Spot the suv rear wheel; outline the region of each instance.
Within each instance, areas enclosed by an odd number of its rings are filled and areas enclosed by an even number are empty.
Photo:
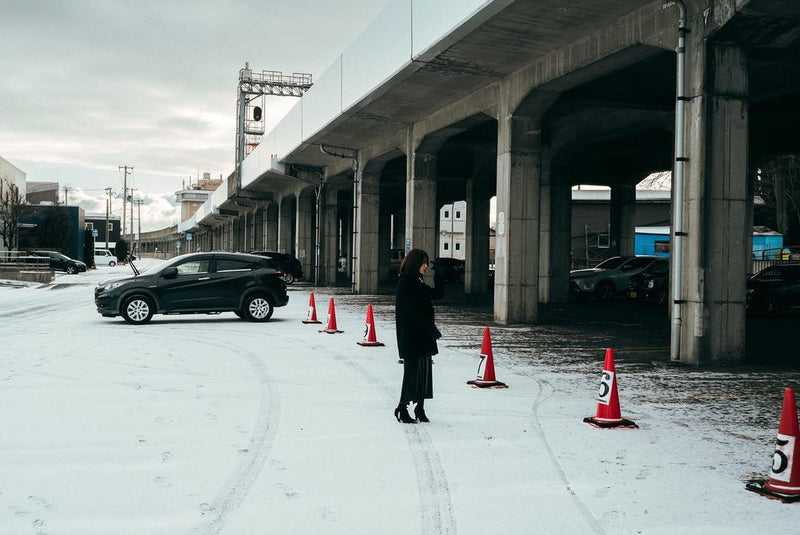
[[[272,300],[269,296],[259,294],[250,296],[245,299],[242,311],[243,316],[250,321],[257,322],[264,322],[270,319],[274,310],[274,304]]]
[[[142,295],[134,295],[125,299],[120,311],[122,316],[126,322],[136,325],[140,325],[149,322],[154,313],[154,305],[149,297]]]

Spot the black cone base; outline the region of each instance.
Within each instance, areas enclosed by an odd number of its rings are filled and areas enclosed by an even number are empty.
[[[767,489],[764,485],[764,481],[752,480],[746,484],[746,489],[764,496],[768,498],[778,500],[784,503],[792,503],[800,501],[800,495],[788,495],[780,493]]]
[[[594,417],[586,417],[583,421],[596,428],[605,429],[613,429],[617,428],[626,429],[634,429],[639,426],[632,421],[624,418],[617,422],[609,422],[599,421]]]

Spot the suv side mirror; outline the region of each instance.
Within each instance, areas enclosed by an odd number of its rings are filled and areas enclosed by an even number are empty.
[[[178,268],[173,266],[166,268],[162,274],[162,277],[166,279],[173,279],[177,277],[178,273]]]

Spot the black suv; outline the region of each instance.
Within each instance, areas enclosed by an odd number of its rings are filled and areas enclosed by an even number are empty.
[[[654,262],[642,271],[631,276],[629,280],[628,290],[628,294],[630,298],[653,302],[660,305],[666,305],[669,299],[669,260],[665,259],[661,259]]]
[[[252,251],[250,254],[262,256],[271,260],[275,268],[284,273],[284,279],[287,284],[292,284],[295,280],[299,280],[303,278],[303,273],[302,266],[297,258],[290,254],[277,252],[263,251]]]
[[[47,258],[48,266],[50,269],[64,271],[69,274],[75,274],[86,271],[87,267],[85,263],[71,258],[58,252],[52,251],[32,251],[27,254],[32,257],[38,257]],[[34,263],[37,259],[31,259]]]
[[[747,294],[746,307],[748,312],[753,313],[761,312],[770,315],[778,314],[790,308],[800,307],[800,264],[776,264],[762,270],[750,278],[747,282]]]
[[[109,280],[101,283],[95,288],[95,303],[100,314],[106,317],[122,316],[129,324],[146,324],[155,313],[171,314],[233,312],[240,317],[252,321],[261,322],[270,320],[275,307],[285,306],[289,300],[282,272],[275,270],[269,260],[253,255],[238,253],[207,252],[182,255],[134,276]]]

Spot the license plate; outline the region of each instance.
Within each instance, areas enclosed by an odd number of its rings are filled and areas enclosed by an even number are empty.
[[[632,298],[637,298],[637,292],[635,291],[629,291],[629,297]]]

